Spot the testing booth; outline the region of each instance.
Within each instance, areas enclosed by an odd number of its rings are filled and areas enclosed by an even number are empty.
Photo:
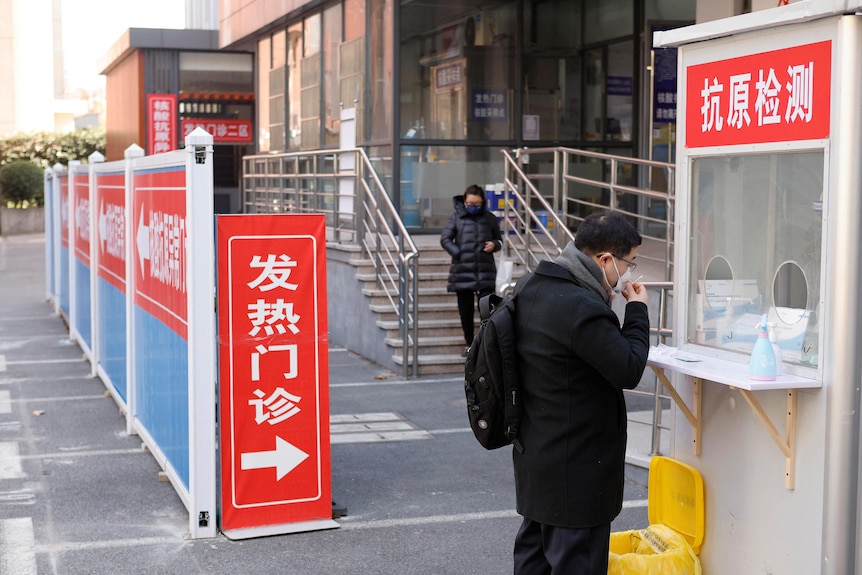
[[[673,343],[651,349],[649,363],[674,400],[672,456],[700,470],[705,485],[706,529],[700,557],[705,573],[847,574],[860,572],[860,530],[857,525],[859,481],[860,341],[859,270],[862,264],[862,16],[861,1],[810,0],[722,20],[655,34],[655,46],[678,47],[679,109]],[[781,355],[781,372],[772,382],[749,378],[748,363],[765,313]]]

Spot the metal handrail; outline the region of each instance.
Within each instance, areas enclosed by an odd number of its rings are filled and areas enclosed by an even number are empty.
[[[382,290],[397,315],[402,343],[403,377],[408,377],[411,364],[414,376],[418,375],[418,248],[404,225],[385,187],[365,151],[358,148],[352,148],[247,156],[243,158],[242,188],[244,211],[248,213],[323,213],[326,219],[327,241],[356,243],[360,248],[362,256],[374,262],[376,288]],[[342,182],[353,182],[352,186],[342,186]]]
[[[675,164],[562,147],[550,148],[523,148],[511,153],[503,149],[506,191],[518,200],[516,204],[505,202],[504,222],[517,222],[528,239],[520,245],[509,242],[519,260],[531,269],[535,263],[519,250],[531,251],[533,243],[548,244],[546,248],[540,248],[544,256],[557,250],[572,237],[570,232],[585,217],[578,214],[601,209],[613,209],[635,220],[645,242],[657,242],[663,246],[663,257],[650,256],[648,250],[639,257],[663,263],[665,271],[665,279],[669,281],[672,277],[674,239],[673,234]],[[625,210],[618,200],[628,194],[648,202],[663,202],[665,207],[665,217],[661,218],[637,211]],[[607,163],[609,177],[592,178],[572,173],[572,169],[581,159]],[[524,169],[535,157],[551,156],[554,167],[553,173],[527,174]],[[578,187],[603,191],[607,201],[595,201],[591,198],[578,197]],[[629,180],[620,182],[619,173],[638,169],[643,185],[633,185]],[[663,189],[654,189],[653,175],[655,170],[663,171],[666,183]],[[664,238],[650,233],[651,226],[661,226]],[[541,193],[538,184],[551,181],[551,190]],[[537,204],[544,213],[539,219],[534,208]],[[543,220],[554,224],[554,233],[550,233],[550,226],[543,225]]]
[[[399,320],[399,329],[402,339],[403,376],[408,377],[408,366],[412,365],[413,376],[418,376],[418,260],[420,253],[367,155],[363,149],[357,149],[357,155],[361,160],[358,180],[360,184],[356,218],[358,235],[357,240],[363,251],[374,261],[377,285],[383,291],[397,312]]]
[[[662,387],[661,382],[656,378],[653,391],[642,391],[637,389],[623,390],[626,394],[652,397],[654,401],[651,421],[642,420],[631,416],[627,417],[629,422],[651,426],[651,448],[650,455],[660,455],[661,431],[671,429],[662,423],[662,401],[670,400],[670,396],[661,393]],[[648,290],[657,289],[659,293],[658,312],[658,326],[650,328],[650,338],[658,344],[664,344],[672,335],[672,329],[668,326],[670,310],[668,300],[673,289],[673,282],[643,282],[644,287]]]

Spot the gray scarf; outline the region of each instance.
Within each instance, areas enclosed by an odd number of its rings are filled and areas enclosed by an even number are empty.
[[[606,304],[610,305],[610,297],[604,287],[604,279],[602,271],[598,264],[590,257],[575,247],[574,242],[569,242],[554,262],[569,271],[582,286],[598,294]]]

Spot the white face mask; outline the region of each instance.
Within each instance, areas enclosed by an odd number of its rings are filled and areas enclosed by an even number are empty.
[[[631,279],[631,268],[627,265],[624,273],[620,274],[617,264],[616,258],[612,255],[615,269],[618,274],[618,279],[615,285],[611,288],[614,293],[621,294],[625,288],[625,284]],[[603,272],[605,275],[605,281],[610,285],[607,275],[603,267]]]
[[[612,288],[615,293],[621,293],[624,291],[626,283],[630,281],[631,277],[631,269],[627,266],[626,270],[619,278],[615,286]],[[616,262],[615,265],[616,268]]]

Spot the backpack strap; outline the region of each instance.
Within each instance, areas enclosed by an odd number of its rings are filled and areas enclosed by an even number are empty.
[[[504,299],[494,293],[491,293],[479,299],[479,306],[480,320],[484,321],[488,319],[492,313]]]

